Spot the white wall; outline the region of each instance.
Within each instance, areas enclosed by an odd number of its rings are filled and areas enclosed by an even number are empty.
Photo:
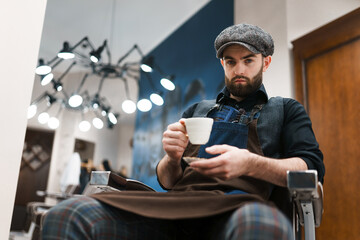
[[[246,22],[247,23],[257,25],[259,26],[272,35],[275,45],[275,50],[270,67],[264,75],[264,84],[269,96],[278,96],[289,97],[293,96],[293,92],[292,81],[290,81],[290,73],[289,52],[287,44],[286,4],[286,0],[257,0],[253,1],[249,0],[235,0],[235,24]]]
[[[18,177],[21,155],[25,136],[27,108],[30,102],[33,82],[34,70],[36,65],[45,10],[46,0],[33,1],[23,0],[15,1],[1,1],[0,6],[0,27],[1,31],[0,44],[0,51],[2,55],[0,59],[0,101],[2,104],[2,113],[0,121],[0,144],[1,148],[0,155],[0,159],[2,166],[2,171],[0,178],[2,192],[0,208],[0,239],[8,239]]]
[[[355,9],[360,7],[360,0],[299,0],[287,0],[287,6],[288,38],[289,42],[290,42],[332,21],[350,12]]]
[[[275,51],[270,68],[264,75],[264,82],[269,96],[275,96],[294,97],[294,93],[291,54],[291,42],[299,37],[304,35],[344,15],[360,6],[359,0],[316,0],[256,0],[235,0],[235,24],[245,22],[258,25],[268,31],[273,36],[275,44]]]

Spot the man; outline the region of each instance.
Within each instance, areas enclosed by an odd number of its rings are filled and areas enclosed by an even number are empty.
[[[192,145],[188,140],[184,119],[170,125],[163,135],[163,146],[166,154],[157,167],[158,180],[162,187],[169,190],[167,193],[137,192],[106,193],[65,201],[50,211],[45,219],[43,235],[43,239],[82,239],[245,239],[293,239],[290,221],[270,201],[280,192],[285,191],[287,170],[297,170],[316,169],[322,182],[324,174],[322,156],[311,127],[311,122],[302,106],[294,100],[277,97],[268,99],[262,80],[262,73],[268,69],[274,49],[272,37],[259,27],[247,24],[240,24],[224,29],[215,40],[216,53],[224,69],[226,86],[215,100],[203,101],[192,106],[184,112],[183,118],[194,117],[210,117],[215,119],[209,142],[203,146]],[[194,156],[207,159],[192,162],[189,166],[181,159],[185,156]]]

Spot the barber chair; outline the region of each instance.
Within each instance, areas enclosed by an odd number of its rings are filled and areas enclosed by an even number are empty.
[[[273,197],[272,199],[279,208],[292,220],[295,239],[302,239],[301,225],[304,229],[305,235],[304,234],[305,240],[315,240],[315,227],[319,227],[322,219],[323,209],[323,190],[321,182],[318,181],[317,171],[313,170],[309,170],[305,171],[287,171],[287,188],[279,188],[282,190],[277,189],[275,194],[280,196]],[[93,193],[105,191],[115,191],[138,190],[155,191],[150,187],[136,180],[125,179],[110,172],[98,171],[93,171],[91,175],[90,186],[91,184]]]
[[[315,239],[315,227],[319,227],[321,222],[323,210],[323,191],[322,184],[318,182],[317,171],[313,170],[309,170],[305,171],[287,171],[287,180],[288,184],[287,188],[281,188],[281,191],[275,190],[276,195],[283,195],[280,197],[276,197],[272,199],[279,208],[292,220],[295,239],[302,239],[302,235],[301,226],[303,226],[305,234],[305,240],[311,240]],[[96,193],[110,191],[129,191],[134,190],[155,191],[155,190],[143,183],[138,181],[121,177],[109,171],[92,171],[90,181],[82,193],[84,195],[90,195]],[[36,221],[37,229],[39,229],[42,224],[42,217],[46,211],[37,211],[45,206],[35,204],[29,210],[32,214],[33,221]],[[38,239],[38,236],[33,236],[33,240]],[[69,195],[68,197],[73,196],[77,196],[75,195]]]

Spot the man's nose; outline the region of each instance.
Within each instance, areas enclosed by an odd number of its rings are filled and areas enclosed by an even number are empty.
[[[237,64],[236,65],[234,69],[235,71],[235,75],[244,75],[244,71],[245,69],[243,65],[244,64],[239,63]]]

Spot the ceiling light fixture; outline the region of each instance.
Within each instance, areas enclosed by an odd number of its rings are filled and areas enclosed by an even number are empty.
[[[40,84],[46,88],[52,82],[53,92],[48,90],[41,94],[38,98],[33,101],[28,109],[28,117],[29,119],[35,116],[42,99],[47,99],[48,105],[60,104],[61,108],[68,110],[77,111],[82,114],[88,114],[92,112],[96,117],[92,114],[94,128],[101,129],[106,122],[109,129],[117,124],[120,116],[119,110],[115,111],[113,106],[108,98],[108,94],[104,94],[100,91],[107,80],[112,79],[121,80],[124,84],[126,99],[122,102],[121,107],[122,111],[126,114],[133,114],[137,109],[141,111],[151,111],[152,105],[161,106],[165,103],[160,91],[155,87],[151,74],[156,72],[162,77],[167,76],[156,63],[154,57],[150,55],[146,56],[136,43],[122,56],[114,63],[111,61],[111,54],[108,41],[104,40],[100,46],[95,48],[87,36],[84,36],[81,40],[72,45],[69,41],[64,41],[60,51],[50,61],[45,61],[44,58],[40,58],[35,72],[40,78]],[[129,91],[128,80],[133,79],[138,85],[140,78],[140,72],[142,71],[149,82],[152,92],[149,96],[150,100],[144,99],[137,102],[129,96]],[[75,65],[81,66],[81,74],[85,74],[81,81],[80,85],[75,89],[71,89],[74,85],[68,86],[69,81],[63,82],[64,77],[70,72]],[[83,84],[90,76],[92,81],[97,80],[99,83],[97,91],[94,93]],[[88,131],[90,122],[85,120],[83,116],[83,120],[79,126],[81,131]],[[53,118],[49,118],[48,123],[49,127],[55,129],[60,123]],[[139,55],[138,60],[127,60],[134,52]],[[56,67],[60,65],[68,66],[65,71]],[[114,25],[115,18],[113,12],[111,17],[112,21],[111,26]],[[116,9],[114,0],[112,9]],[[167,89],[175,89],[175,84],[173,87]],[[173,79],[170,80],[171,84]]]

